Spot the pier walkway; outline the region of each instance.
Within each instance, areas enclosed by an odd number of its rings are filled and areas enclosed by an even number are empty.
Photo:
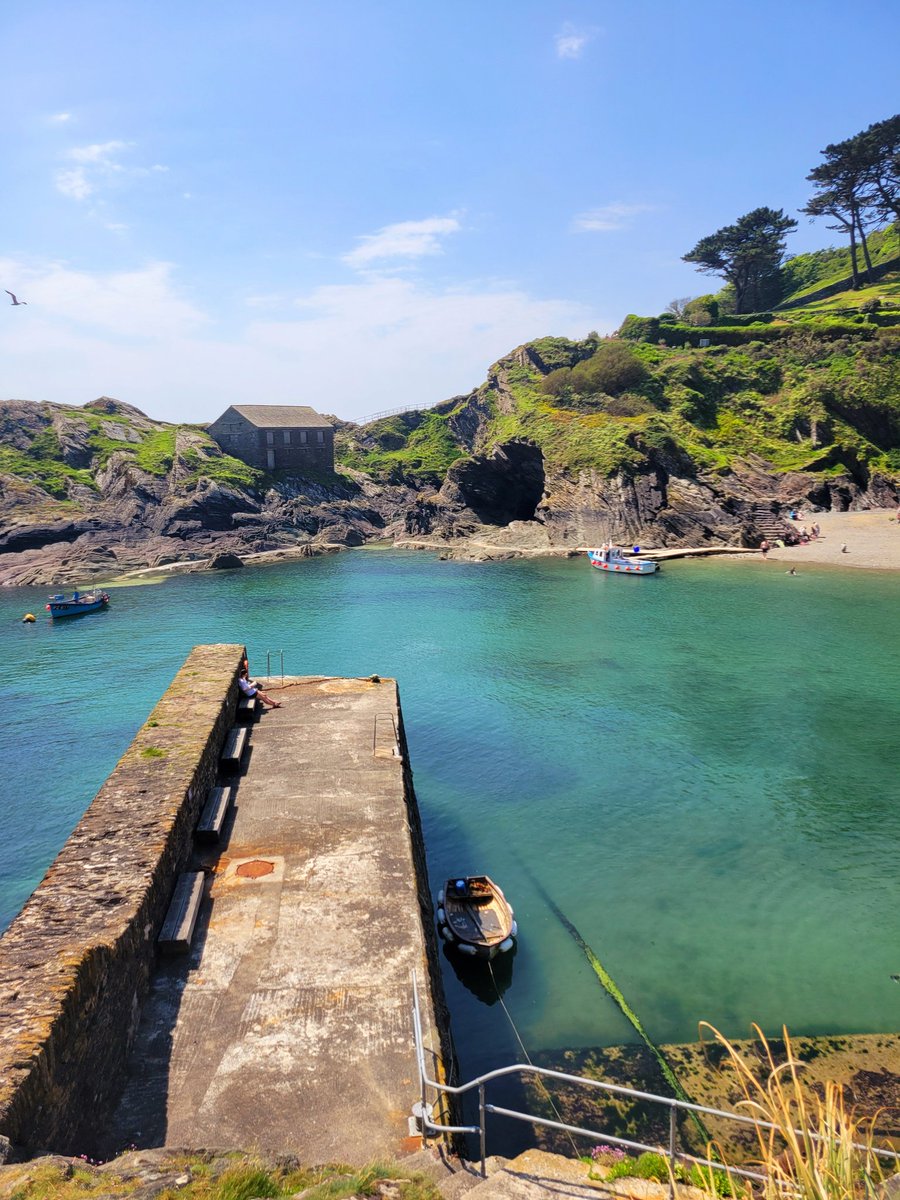
[[[305,1163],[336,1161],[364,1163],[413,1148],[408,1119],[419,1091],[410,1017],[410,970],[429,977],[414,860],[419,852],[416,813],[408,809],[398,693],[393,680],[290,678],[270,692],[284,707],[264,710],[251,729],[250,746],[236,779],[235,803],[218,846],[196,852],[194,865],[208,870],[208,891],[189,955],[160,961],[129,1062],[128,1081],[110,1132],[112,1152],[126,1146],[184,1145],[294,1152]]]

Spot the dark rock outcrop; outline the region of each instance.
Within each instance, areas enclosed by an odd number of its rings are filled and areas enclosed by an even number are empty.
[[[533,519],[543,496],[545,482],[543,453],[535,444],[524,440],[515,440],[496,446],[488,455],[479,455],[459,461],[450,468],[439,496],[444,504],[470,510],[482,524],[506,525],[511,522]]]

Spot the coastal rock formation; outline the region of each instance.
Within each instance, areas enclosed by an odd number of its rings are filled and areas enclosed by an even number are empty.
[[[900,492],[890,466],[900,447],[900,423],[888,368],[898,337],[865,324],[847,327],[837,345],[831,326],[817,339],[807,326],[769,346],[730,326],[721,345],[698,348],[655,341],[637,352],[622,338],[543,339],[515,349],[491,367],[484,385],[428,409],[400,413],[360,426],[333,418],[339,472],[309,478],[262,472],[226,454],[200,427],[160,424],[131,406],[106,396],[80,407],[21,401],[0,402],[0,585],[87,583],[137,569],[189,564],[202,570],[216,554],[232,554],[244,561],[383,540],[438,547],[447,554],[560,553],[606,541],[655,547],[751,547],[793,535],[783,516],[793,507],[822,511],[896,506]],[[855,363],[852,388],[841,384],[848,361]],[[836,365],[827,387],[822,382],[832,357]]]
[[[463,459],[451,467],[440,493],[441,503],[459,511],[467,509],[482,524],[507,525],[511,522],[533,520],[544,493],[545,479],[543,454],[536,444],[522,440],[516,440],[494,446],[488,454]]]
[[[350,546],[403,531],[405,514],[415,503],[413,487],[378,484],[356,471],[319,479],[268,479],[228,456],[198,428],[165,425],[112,398],[103,397],[81,408],[21,401],[0,402],[0,585],[67,585],[113,576],[131,570],[182,563],[209,564],[218,554],[238,559],[305,547]]]

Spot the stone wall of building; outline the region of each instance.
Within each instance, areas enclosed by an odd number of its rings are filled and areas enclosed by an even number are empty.
[[[99,792],[35,892],[0,941],[0,1134],[26,1153],[44,1149],[76,1154],[117,1098],[156,956],[156,942],[178,875],[190,858],[193,830],[208,789],[215,781],[221,748],[234,719],[241,645],[196,646]]]
[[[207,426],[207,431],[218,443],[225,452],[261,470],[277,470],[303,472],[311,469],[320,472],[332,471],[334,467],[334,428],[327,425],[318,426],[260,427],[231,410]]]

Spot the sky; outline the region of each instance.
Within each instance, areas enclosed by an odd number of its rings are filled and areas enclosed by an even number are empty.
[[[728,5],[702,0],[566,0],[321,0],[27,0],[0,13],[0,57],[5,101],[0,114],[0,285],[27,303],[0,309],[0,397],[78,405],[108,394],[166,421],[210,422],[233,403],[298,403],[354,421],[394,408],[427,406],[479,386],[492,363],[530,338],[613,332],[627,313],[658,314],[671,299],[717,290],[719,283],[680,260],[697,240],[762,204],[796,213],[811,194],[805,177],[824,147],[900,110],[900,3],[874,0],[857,9],[831,0],[770,0]],[[838,235],[802,217],[790,253],[834,244]]]

